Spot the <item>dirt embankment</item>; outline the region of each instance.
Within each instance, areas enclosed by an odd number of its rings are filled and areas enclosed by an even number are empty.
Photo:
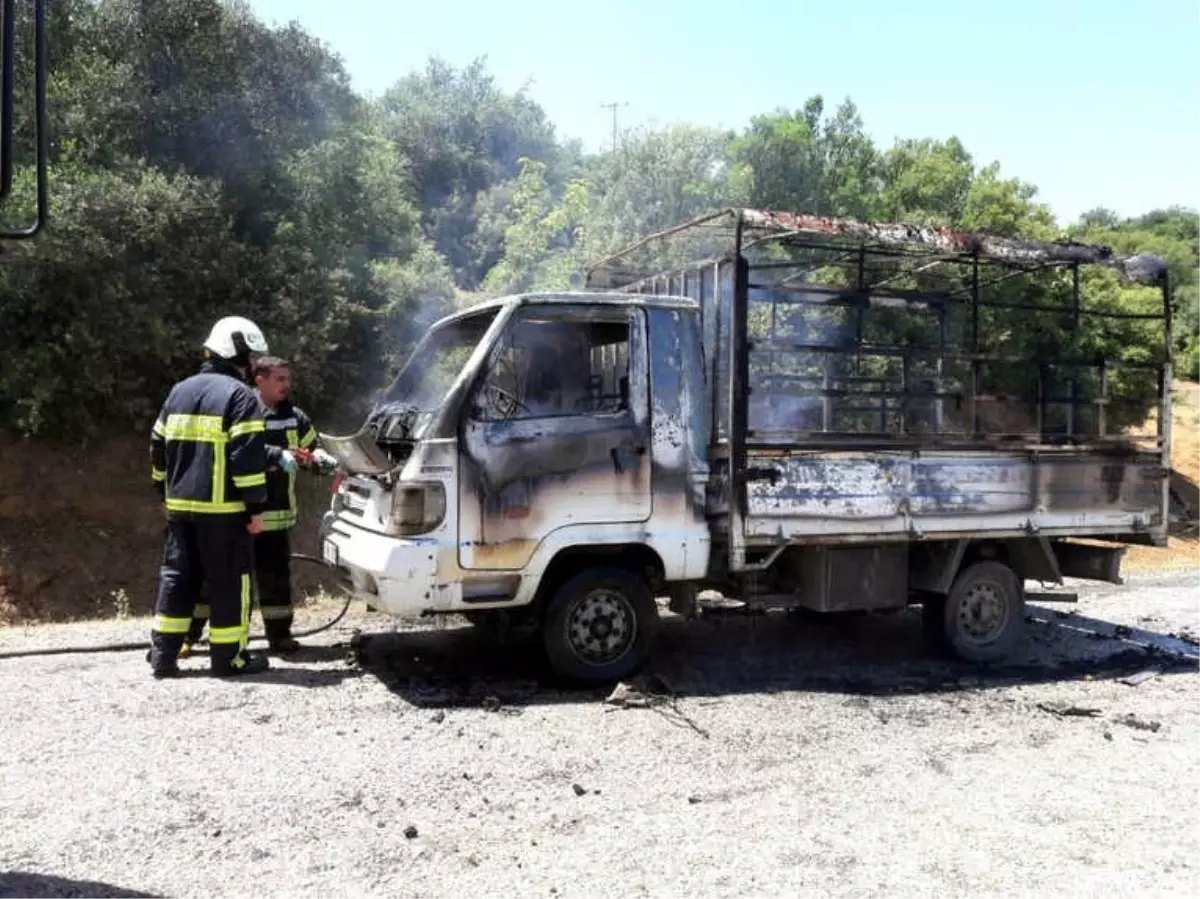
[[[0,624],[25,623],[146,614],[152,609],[164,534],[164,518],[149,479],[148,439],[142,435],[112,437],[89,449],[66,449],[32,441],[0,437]],[[313,523],[327,506],[329,480],[301,475],[300,490],[305,519],[297,530],[297,550],[313,552]]]
[[[1172,425],[1172,486],[1189,508],[1190,518],[1195,519],[1200,513],[1200,395],[1200,384],[1188,382],[1177,382],[1174,390]],[[1179,527],[1177,535],[1170,537],[1168,550],[1146,547],[1134,547],[1127,554],[1124,567],[1130,572],[1164,568],[1195,568],[1200,560],[1200,543],[1196,526],[1192,523]],[[1157,415],[1151,415],[1145,426],[1149,429],[1156,427]]]

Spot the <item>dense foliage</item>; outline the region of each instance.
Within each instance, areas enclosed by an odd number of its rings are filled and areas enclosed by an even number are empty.
[[[56,0],[51,9],[52,227],[36,241],[4,248],[0,276],[0,424],[30,434],[79,439],[113,428],[145,429],[168,384],[194,367],[205,328],[220,314],[243,313],[260,321],[276,350],[296,360],[303,401],[321,417],[358,411],[345,403],[380,385],[427,322],[480,292],[567,285],[582,265],[639,237],[723,205],[746,204],[853,217],[947,224],[1009,235],[1053,237],[1063,233],[1031,186],[977,163],[957,139],[908,139],[882,149],[869,138],[851,102],[829,113],[818,96],[799,107],[756,117],[738,134],[693,125],[627,132],[617,152],[591,156],[558,137],[543,112],[527,95],[499,90],[481,61],[459,71],[435,59],[372,102],[355,95],[339,60],[300,27],[268,28],[242,5],[214,0]],[[1098,209],[1067,229],[1071,236],[1110,243],[1123,252],[1155,252],[1170,260],[1177,287],[1177,346],[1181,371],[1197,376],[1198,220],[1194,211],[1170,208],[1125,221]],[[30,215],[31,175],[23,170],[6,216],[13,225]],[[1144,294],[1110,284],[1106,301],[1116,306],[1143,303]],[[1129,329],[1127,351],[1140,352],[1141,331]]]

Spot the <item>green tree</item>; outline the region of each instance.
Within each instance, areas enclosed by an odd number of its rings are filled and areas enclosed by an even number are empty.
[[[880,164],[882,183],[880,212],[886,220],[946,226],[957,224],[963,216],[975,177],[974,160],[959,140],[953,137],[944,141],[929,139],[907,139],[899,141],[883,155]]]
[[[830,118],[825,116],[823,98],[814,96],[799,110],[754,117],[746,131],[731,142],[730,155],[736,171],[737,199],[749,205],[819,215],[865,219],[874,217],[879,207],[879,156],[852,101],[846,100]]]
[[[0,358],[5,359],[0,391],[0,420],[26,433],[78,439],[115,426],[148,428],[170,382],[196,366],[206,330],[217,316],[241,312],[255,302],[250,274],[263,269],[261,254],[235,240],[218,185],[185,175],[167,175],[146,166],[130,166],[117,173],[58,169],[51,184],[54,198],[54,228],[36,240],[7,250],[8,264],[0,268]],[[29,195],[28,176],[19,184],[20,196]]]
[[[581,264],[580,244],[590,196],[587,183],[579,179],[570,183],[561,202],[555,202],[545,177],[546,165],[526,158],[513,190],[509,214],[512,221],[505,233],[503,258],[488,272],[482,287],[492,293],[514,292],[540,288],[565,288],[570,286],[570,276]]]
[[[447,257],[458,282],[472,288],[483,279],[489,262],[496,257],[493,245],[475,246],[470,239],[476,229],[479,196],[519,175],[521,158],[539,159],[553,169],[559,155],[553,129],[541,108],[522,91],[510,95],[499,89],[487,71],[485,59],[476,60],[461,71],[434,57],[423,72],[406,76],[389,89],[377,103],[384,133],[394,141],[411,167],[412,180],[425,231],[437,250]]]
[[[677,125],[655,131],[642,129],[626,132],[618,152],[605,155],[587,178],[591,200],[584,225],[584,255],[593,259],[614,251],[642,236],[680,224],[730,202],[728,151],[731,135],[724,130],[688,125]]]

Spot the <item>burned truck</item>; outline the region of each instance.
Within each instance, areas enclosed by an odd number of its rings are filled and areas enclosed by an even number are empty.
[[[534,624],[552,668],[569,677],[598,682],[625,677],[646,658],[664,606],[689,616],[709,590],[756,607],[830,613],[920,607],[927,635],[939,650],[978,663],[1004,659],[1022,634],[1027,583],[1079,578],[1117,582],[1126,546],[1166,544],[1170,439],[1171,305],[1165,265],[1154,257],[1121,258],[1107,246],[1005,239],[930,227],[865,223],[732,208],[653,236],[589,268],[584,290],[504,296],[454,314],[430,328],[358,434],[321,437],[347,470],[321,526],[323,554],[371,607],[402,617],[454,613],[482,623],[501,619]]]

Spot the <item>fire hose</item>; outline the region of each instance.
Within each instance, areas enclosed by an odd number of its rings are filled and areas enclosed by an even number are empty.
[[[64,655],[93,654],[140,651],[150,649],[149,641],[89,645],[91,646],[72,646],[10,651],[0,651],[0,660],[33,657]],[[354,594],[347,589],[340,587],[345,594],[345,599],[340,609],[332,619],[318,626],[293,632],[293,636],[298,638],[312,636],[328,630],[340,622],[348,612]],[[300,553],[292,553],[290,559],[326,565],[323,560],[314,556]],[[261,640],[266,639],[263,633],[252,633],[248,640]],[[207,645],[208,640],[199,640],[193,647],[193,654],[196,654],[195,646]]]

